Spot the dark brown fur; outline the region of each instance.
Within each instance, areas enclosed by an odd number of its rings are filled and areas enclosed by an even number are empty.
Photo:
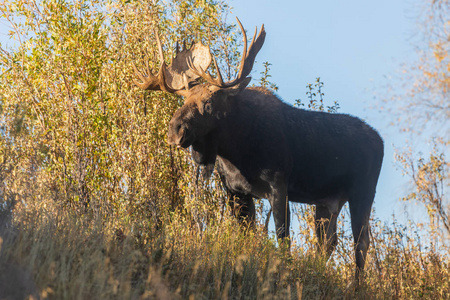
[[[219,89],[208,84],[196,86],[185,100],[185,105],[176,112],[169,126],[169,142],[185,148],[191,146],[193,159],[211,172],[217,160],[217,169],[225,185],[231,194],[233,203],[242,207],[241,218],[255,219],[253,197],[267,198],[272,206],[277,235],[280,239],[289,237],[290,214],[288,201],[312,204],[316,205],[316,228],[319,241],[325,246],[329,256],[337,244],[336,227],[337,217],[343,205],[349,202],[356,254],[357,274],[363,269],[369,242],[369,218],[383,158],[383,141],[375,130],[359,119],[348,115],[309,111],[288,106],[265,88],[257,87],[245,88],[247,81],[234,88]]]

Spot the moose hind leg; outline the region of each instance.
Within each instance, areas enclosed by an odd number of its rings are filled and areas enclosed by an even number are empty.
[[[375,192],[370,189],[364,189],[359,195],[359,197],[352,197],[349,202],[352,229],[354,240],[356,267],[356,271],[355,276],[358,283],[359,279],[362,274],[363,274],[366,257],[370,242],[369,220]]]

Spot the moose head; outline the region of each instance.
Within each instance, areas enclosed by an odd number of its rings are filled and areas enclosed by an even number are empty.
[[[233,80],[224,82],[216,60],[210,53],[210,48],[199,43],[194,44],[188,49],[179,50],[177,44],[176,55],[169,66],[165,65],[162,46],[157,34],[156,39],[162,64],[157,76],[153,75],[147,64],[147,74],[141,74],[133,63],[133,67],[141,82],[133,81],[137,86],[145,90],[159,90],[177,94],[185,97],[184,104],[174,115],[169,124],[168,142],[178,147],[187,148],[214,130],[220,118],[226,115],[232,106],[233,97],[240,93],[249,83],[252,77],[248,77],[252,69],[255,58],[265,41],[265,31],[263,25],[258,36],[256,31],[251,43],[247,49],[247,37],[241,22],[236,18],[243,34],[244,47],[239,71],[237,77]],[[213,60],[217,74],[216,78],[205,72]],[[196,158],[197,163],[204,163],[201,158]],[[199,79],[204,79],[203,84]]]

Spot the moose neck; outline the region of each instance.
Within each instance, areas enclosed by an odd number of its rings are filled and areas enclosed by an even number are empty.
[[[217,138],[215,130],[203,137],[196,140],[192,145],[192,157],[196,163],[202,165],[206,166],[210,165],[214,165],[216,159],[217,153]]]
[[[261,136],[261,120],[264,120],[264,124],[276,125],[272,120],[279,106],[284,104],[264,88],[256,88],[252,87],[246,89],[238,95],[229,98],[230,104],[228,112],[222,115],[218,121],[217,126],[211,132],[195,141],[192,146],[192,157],[196,163],[204,166],[214,164],[217,157],[223,158],[231,162],[237,167],[242,166],[242,154],[249,155],[255,151],[265,137]]]
[[[255,138],[252,134],[255,130],[255,126],[257,123],[258,116],[255,112],[255,106],[251,98],[248,94],[249,89],[247,89],[242,94],[235,96],[230,99],[232,105],[229,111],[219,122],[215,137],[216,139],[217,155],[228,160],[240,156],[236,153],[244,153],[249,149],[243,149],[246,147],[252,146]],[[245,139],[249,143],[242,144]]]
[[[240,101],[239,96],[229,99],[232,109],[222,115],[217,121],[217,127],[203,137],[197,138],[195,142],[192,145],[192,157],[196,163],[204,166],[214,164],[218,154],[219,156],[226,157],[232,155],[234,151],[239,150],[239,145],[236,144],[236,141],[242,140],[241,134],[242,135],[249,131],[249,113],[245,107]]]

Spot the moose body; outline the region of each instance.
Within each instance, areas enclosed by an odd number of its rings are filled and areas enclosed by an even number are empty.
[[[337,244],[336,227],[337,217],[343,205],[348,201],[351,215],[353,233],[355,237],[357,265],[362,266],[369,243],[369,218],[383,156],[383,142],[376,131],[359,119],[348,115],[309,111],[292,107],[283,102],[265,88],[247,88],[236,96],[227,98],[228,111],[220,110],[223,116],[217,118],[214,126],[204,136],[197,136],[191,141],[193,161],[207,168],[217,160],[217,168],[223,182],[231,195],[230,202],[239,201],[239,217],[243,219],[251,219],[255,218],[253,197],[267,198],[271,204],[278,238],[289,237],[289,201],[316,205],[317,234],[322,244],[326,243],[328,256]],[[187,111],[191,112],[196,110],[188,105],[178,111],[174,116],[171,124],[181,120]],[[173,124],[169,128],[169,138],[178,135]],[[175,144],[181,145],[184,141],[170,140]]]
[[[238,218],[252,222],[256,216],[253,197],[267,198],[271,204],[278,239],[289,238],[290,215],[289,201],[312,204],[316,205],[316,232],[320,244],[325,246],[328,256],[334,249],[337,242],[336,227],[337,217],[343,205],[349,202],[357,268],[356,277],[363,270],[369,242],[369,219],[383,157],[383,141],[375,130],[359,119],[348,115],[309,111],[287,105],[268,90],[261,87],[246,87],[251,80],[247,76],[250,72],[255,58],[264,41],[265,35],[264,27],[257,38],[253,40],[247,52],[245,32],[238,20],[244,35],[244,51],[239,74],[235,81],[224,83],[219,70],[217,79],[204,72],[212,59],[205,59],[194,49],[202,49],[197,45],[177,56],[170,67],[162,66],[158,76],[137,74],[144,83],[135,82],[140,88],[165,90],[185,96],[185,103],[174,115],[169,124],[168,143],[184,148],[191,147],[193,160],[204,167],[206,177],[210,174],[215,166],[231,196],[230,203],[239,208]],[[181,68],[175,63],[182,64],[187,60],[186,72],[179,77],[182,82],[168,82],[166,78],[176,78],[172,73],[169,77],[165,72]],[[200,85],[196,80],[200,77],[208,81]],[[161,44],[157,39],[162,58]],[[177,61],[177,57],[182,57],[183,61]]]

